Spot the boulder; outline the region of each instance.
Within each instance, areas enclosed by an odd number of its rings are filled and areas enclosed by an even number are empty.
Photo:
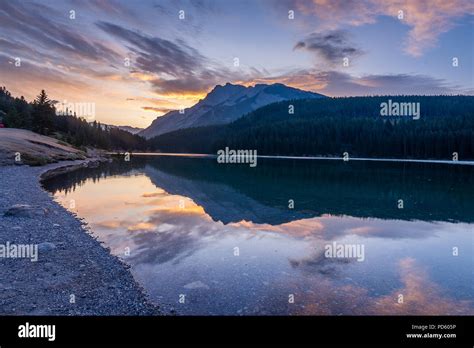
[[[4,216],[21,217],[31,218],[40,216],[44,216],[49,212],[46,208],[24,204],[18,204],[11,206],[4,214]]]

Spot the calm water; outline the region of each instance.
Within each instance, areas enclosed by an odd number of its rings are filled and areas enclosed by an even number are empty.
[[[132,157],[131,162],[117,161],[94,168],[86,168],[49,180],[45,186],[61,204],[87,221],[93,234],[129,265],[135,278],[166,313],[174,310],[179,314],[204,315],[267,315],[474,314],[473,266],[474,204],[474,167],[439,164],[393,163],[259,159],[256,169],[246,165],[218,164],[215,159],[176,157]],[[348,254],[328,258],[327,247],[336,245],[351,246],[363,251],[363,258]]]

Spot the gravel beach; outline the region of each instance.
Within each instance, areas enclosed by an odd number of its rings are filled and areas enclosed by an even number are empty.
[[[13,244],[31,244],[38,245],[38,258],[36,262],[28,258],[0,257],[0,315],[160,315],[159,309],[148,301],[142,290],[133,278],[126,265],[113,255],[87,232],[81,222],[57,203],[53,201],[52,196],[41,188],[40,179],[43,174],[51,175],[51,170],[61,171],[70,170],[75,166],[83,165],[86,161],[67,161],[39,167],[17,166],[0,166],[0,245]]]

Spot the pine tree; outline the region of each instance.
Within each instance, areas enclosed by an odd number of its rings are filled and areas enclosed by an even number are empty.
[[[3,121],[7,127],[12,128],[22,128],[22,122],[19,114],[15,107],[11,107],[4,117]]]
[[[52,101],[48,97],[44,89],[38,96],[33,103],[32,119],[33,123],[33,130],[39,133],[43,134],[47,134],[53,130],[55,114],[55,109]]]

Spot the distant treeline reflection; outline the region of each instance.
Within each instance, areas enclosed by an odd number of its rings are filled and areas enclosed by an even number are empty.
[[[308,218],[326,214],[371,218],[410,220],[472,222],[474,218],[474,166],[421,163],[410,163],[315,160],[260,159],[255,169],[244,165],[224,165],[211,158],[159,157],[132,156],[131,162],[126,162],[121,159],[93,168],[86,168],[44,181],[45,188],[54,193],[59,190],[71,191],[89,179],[96,181],[102,178],[115,175],[129,175],[142,172],[149,176],[153,183],[171,194],[186,195],[204,208],[213,219],[221,220],[225,223],[242,221],[242,206],[251,208],[253,202],[280,212],[277,218],[273,212],[271,217],[259,212],[252,212],[256,223],[280,224],[298,218]],[[225,217],[212,213],[222,200],[222,187],[231,194],[225,197]],[[178,190],[174,184],[178,180],[185,180],[186,184]],[[294,209],[287,207],[290,199],[294,201]],[[398,200],[403,200],[403,209],[399,208]]]

